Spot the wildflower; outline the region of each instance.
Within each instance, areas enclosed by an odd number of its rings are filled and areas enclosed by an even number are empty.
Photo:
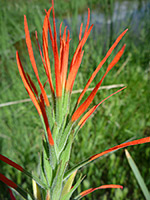
[[[96,105],[91,108],[89,108],[98,90],[107,74],[115,65],[120,59],[124,52],[126,45],[123,45],[114,58],[108,66],[103,76],[83,103],[81,105],[80,103],[91,83],[112,52],[126,33],[128,29],[124,30],[119,36],[109,50],[106,55],[97,67],[87,82],[83,90],[78,98],[73,110],[70,105],[70,101],[75,79],[83,58],[84,52],[83,48],[94,25],[89,26],[90,22],[90,11],[88,8],[88,15],[87,22],[84,33],[82,34],[83,23],[80,27],[79,42],[71,61],[70,68],[68,68],[68,64],[70,39],[70,33],[66,26],[62,34],[62,22],[60,25],[60,32],[59,36],[60,40],[60,50],[58,51],[56,27],[55,19],[54,4],[53,0],[52,1],[52,7],[47,11],[44,19],[42,37],[42,49],[41,49],[36,31],[35,34],[36,39],[44,69],[46,74],[47,80],[43,85],[41,81],[34,55],[27,22],[26,16],[24,16],[24,26],[27,46],[29,57],[41,92],[39,92],[28,73],[25,72],[20,59],[18,51],[16,53],[16,58],[19,71],[21,77],[24,85],[41,119],[44,128],[45,134],[43,141],[43,149],[40,162],[41,172],[40,178],[33,176],[26,170],[4,156],[0,155],[0,160],[21,171],[34,180],[34,195],[40,195],[38,186],[43,189],[42,193],[46,199],[57,200],[69,200],[83,179],[81,176],[73,186],[72,186],[75,176],[78,170],[85,165],[102,156],[109,153],[128,146],[150,142],[150,137],[148,137],[124,143],[111,148],[101,153],[96,154],[78,164],[71,169],[67,170],[69,160],[73,142],[76,135],[83,126],[87,120],[103,102],[112,96],[126,88],[126,86],[118,90],[101,101]],[[24,191],[18,186],[10,180],[5,177],[4,175],[0,174],[0,180],[9,186],[15,189],[25,198],[32,197],[28,192]],[[80,193],[75,199],[79,199],[98,189],[115,188],[122,188],[122,186],[114,184],[104,185],[95,188],[91,188]],[[51,69],[52,67],[49,56],[48,39],[48,34],[49,34],[51,42],[54,61],[55,83],[52,79]],[[47,81],[49,84],[52,100],[50,104],[45,88]],[[54,31],[52,32],[51,24],[49,18],[52,11],[53,19],[53,27]]]

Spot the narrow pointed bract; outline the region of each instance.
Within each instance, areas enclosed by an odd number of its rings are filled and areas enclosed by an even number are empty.
[[[0,155],[0,160],[8,164],[22,172],[23,170],[23,168],[21,166],[14,162],[9,159],[1,154]]]
[[[66,81],[68,66],[69,51],[69,44],[70,40],[69,36],[70,38],[70,33],[68,29],[67,41],[66,42],[64,38],[63,37],[62,46],[63,44],[62,50],[63,48],[62,52],[62,56],[61,69],[62,84],[63,89],[64,88]]]
[[[107,59],[111,54],[114,49],[125,34],[126,33],[128,29],[126,29],[117,39],[111,47],[104,58],[100,63],[96,69],[91,76],[82,92],[79,97],[77,101],[77,104],[79,104],[81,100],[88,88],[91,83],[92,82],[96,75],[99,71],[103,65],[106,61]]]
[[[30,35],[27,22],[26,16],[24,14],[24,25],[26,38],[26,42],[28,49],[28,51],[31,63],[33,67],[33,69],[35,73],[37,79],[42,93],[44,100],[47,106],[49,106],[49,101],[45,91],[41,82],[39,76],[35,60],[34,56],[31,42]]]
[[[20,60],[18,52],[16,52],[16,58],[19,71],[21,77],[25,87],[31,99],[37,110],[40,116],[42,113],[42,112],[37,100],[28,82],[23,68]]]
[[[12,181],[4,176],[4,175],[0,173],[0,181],[1,181],[10,187],[14,188],[15,189],[18,187],[17,184],[16,184]]]
[[[8,189],[10,196],[11,200],[16,200],[16,199],[13,194],[11,189],[9,187]]]
[[[86,110],[92,102],[96,94],[104,79],[107,74],[119,60],[121,57],[124,51],[125,47],[125,45],[124,45],[114,58],[112,62],[109,65],[104,75],[100,81],[95,87],[91,93],[88,97],[79,107],[74,113],[72,117],[72,121],[76,121]]]
[[[52,4],[53,18],[54,35],[54,59],[55,69],[55,73],[56,89],[56,95],[57,97],[61,97],[62,95],[62,85],[61,81],[62,82],[60,74],[60,62],[58,53],[57,38],[56,27],[55,18],[54,5],[54,1],[52,0]]]
[[[96,159],[104,155],[119,149],[124,148],[128,146],[131,146],[139,144],[149,143],[150,141],[150,137],[145,137],[147,138],[144,138],[136,140],[129,142],[124,143],[111,148],[103,152],[90,157],[89,161],[90,160],[91,161]]]
[[[72,91],[73,86],[75,79],[76,76],[80,65],[81,63],[84,51],[81,50],[83,49],[80,49],[77,55],[77,57],[74,63],[73,62],[73,66],[72,66],[69,74],[68,77],[66,85],[66,91]]]
[[[74,199],[79,199],[97,190],[102,189],[107,189],[118,188],[123,189],[123,186],[119,185],[112,184],[108,185],[103,185],[96,188],[91,188],[80,193],[78,197]]]
[[[82,33],[82,31],[83,23],[81,23],[79,36],[79,43],[81,41]]]
[[[104,99],[98,104],[91,108],[81,119],[78,124],[80,127],[81,129],[82,127],[90,116],[93,114],[98,107],[100,105],[106,100],[117,93],[125,89],[127,87],[124,87],[122,88],[110,95]]]
[[[50,62],[48,51],[48,29],[49,25],[48,27],[49,22],[48,18],[49,18],[51,10],[52,10],[52,6],[48,11],[47,13],[46,11],[46,15],[44,19],[43,28],[43,32],[42,36],[43,40],[43,51],[45,62],[45,64],[43,63],[48,79],[52,94],[54,95],[54,88],[53,86],[51,73]]]

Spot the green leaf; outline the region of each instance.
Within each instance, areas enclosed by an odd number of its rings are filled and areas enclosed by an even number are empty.
[[[23,197],[26,199],[30,199],[34,200],[34,197],[32,196],[33,195],[28,192],[24,190],[18,186],[15,190]]]
[[[150,200],[150,194],[141,175],[139,170],[131,156],[127,150],[125,150],[125,153],[130,166],[136,178],[137,182],[138,182],[141,189],[144,195],[146,200]]]
[[[41,180],[46,186],[48,188],[47,180],[45,175],[44,166],[44,160],[43,156],[44,158],[43,154],[41,154],[40,167],[40,178]]]
[[[51,194],[50,192],[51,196],[51,199],[54,200],[59,200],[60,198],[62,187],[63,178],[63,174],[62,171],[64,170],[62,164],[62,162],[60,162],[57,169],[55,179],[54,177],[53,183],[51,189]]]
[[[71,134],[68,140],[68,144],[66,145],[65,149],[62,153],[62,154],[60,158],[60,162],[58,166],[57,172],[56,173],[56,177],[55,177],[52,185],[51,190],[52,199],[56,199],[54,200],[60,199],[60,197],[62,189],[63,180],[64,174],[66,168],[70,157],[70,153],[73,139],[73,135]]]
[[[61,198],[61,200],[69,200],[73,193],[81,183],[82,181],[85,177],[85,175],[83,178],[81,175],[77,182],[70,191]]]
[[[43,116],[41,115],[40,117],[43,125],[45,136],[46,142],[49,148],[49,155],[51,159],[50,158],[50,163],[53,169],[56,167],[57,160],[55,148],[55,145],[51,146],[50,147],[47,135],[47,132],[44,120]]]
[[[67,171],[64,177],[64,180],[68,178],[73,172],[79,169],[85,165],[91,162],[90,160],[89,162],[89,158],[76,165],[74,167]]]
[[[47,182],[50,188],[51,185],[52,177],[52,168],[49,161],[49,151],[46,141],[43,141],[43,166],[44,172]]]
[[[63,189],[61,196],[61,198],[70,191],[71,188],[75,177],[77,172],[77,170],[74,172],[73,172],[66,182]]]
[[[64,163],[61,161],[58,166],[56,173],[56,175],[53,181],[53,183],[51,189],[51,196],[52,200],[54,199],[55,200],[59,200],[60,198],[61,193],[62,189],[63,179],[64,172],[67,165],[67,162],[65,166]]]
[[[58,97],[56,99],[56,122],[59,128],[60,128],[60,127],[62,123],[64,114],[62,108],[62,98]]]
[[[32,184],[33,190],[34,198],[38,200],[41,200],[41,197],[40,190],[37,184],[34,180],[32,180]]]
[[[41,188],[46,189],[47,189],[47,185],[42,182],[44,181],[42,181],[37,177],[30,173],[24,169],[23,173],[30,177],[30,178],[34,179],[34,180]]]
[[[59,154],[62,152],[65,147],[68,140],[68,138],[71,132],[72,126],[72,122],[71,122],[67,125],[66,129],[65,129],[63,134],[61,138],[60,137],[58,141],[56,141],[57,143],[58,148],[59,152]]]

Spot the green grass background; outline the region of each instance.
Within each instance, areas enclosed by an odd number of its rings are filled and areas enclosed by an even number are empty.
[[[150,135],[150,47],[149,43],[150,39],[150,5],[144,12],[144,14],[138,22],[138,27],[136,27],[138,34],[135,34],[134,25],[137,19],[131,15],[127,17],[127,22],[121,23],[120,27],[116,29],[116,24],[112,22],[109,37],[105,24],[100,32],[96,30],[96,24],[84,48],[84,56],[73,90],[83,88],[91,74],[105,54],[111,44],[124,29],[128,27],[129,31],[118,46],[111,57],[97,76],[92,84],[93,87],[98,81],[104,72],[107,65],[120,47],[125,43],[127,44],[125,52],[121,59],[114,69],[107,76],[103,85],[119,84],[123,84],[127,85],[127,89],[111,98],[100,106],[94,115],[88,121],[79,133],[74,143],[70,163],[70,167],[90,156],[97,153],[133,138],[142,138]],[[32,78],[36,80],[29,60],[25,42],[25,37],[23,23],[23,15],[26,14],[33,41],[35,40],[33,31],[37,30],[41,42],[42,25],[45,13],[44,8],[48,9],[52,4],[47,0],[29,0],[25,1],[13,0],[0,0],[0,104],[7,102],[29,98],[22,83],[15,60],[15,52],[18,48],[24,68],[31,74]],[[0,107],[0,152],[30,171],[36,171],[41,149],[41,138],[43,131],[38,115],[32,103],[29,102],[10,106]],[[131,200],[145,199],[126,160],[124,150],[120,150],[108,156],[98,160],[80,170],[81,174],[86,174],[86,178],[78,189],[78,193],[91,187],[96,187],[105,184],[123,184],[124,190],[113,190],[97,191],[83,199],[102,200],[125,200]],[[55,0],[55,8],[58,28],[61,21],[67,18],[71,31],[70,61],[78,42],[78,32],[79,28],[78,17],[79,13],[82,18],[88,7],[94,11],[104,13],[106,21],[112,15],[114,8],[115,0],[98,1],[94,0],[82,0],[78,1],[74,0]],[[144,144],[128,148],[136,162],[147,185],[150,189],[150,144]],[[31,185],[30,180],[12,168],[1,162],[0,163],[0,171],[9,178],[25,188],[31,189]],[[110,90],[100,90],[93,101],[93,105],[117,90],[115,88]],[[34,46],[34,50],[42,81],[44,82],[46,78],[44,72],[36,46]],[[0,199],[9,199],[6,186],[0,183]],[[141,3],[148,3],[148,1],[136,1],[140,10]],[[72,97],[72,103],[80,95],[75,93]],[[118,75],[118,70],[127,62],[122,71]]]

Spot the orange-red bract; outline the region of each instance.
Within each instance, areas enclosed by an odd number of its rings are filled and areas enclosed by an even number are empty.
[[[16,199],[13,194],[11,189],[9,187],[8,190],[10,194],[11,200],[16,200]]]
[[[41,82],[39,76],[35,60],[34,56],[31,42],[30,35],[27,22],[26,16],[24,14],[24,26],[26,38],[26,42],[28,49],[28,51],[31,63],[37,79],[42,93],[44,100],[47,106],[49,106],[49,101],[47,95]]]
[[[80,95],[78,99],[77,104],[79,104],[81,100],[88,88],[91,83],[95,77],[96,75],[99,71],[103,65],[106,61],[107,59],[111,54],[114,49],[125,34],[126,33],[128,29],[127,29],[122,33],[121,33],[114,43],[109,50],[106,55],[100,63],[89,79],[85,87]]]
[[[78,124],[80,127],[81,129],[82,127],[90,116],[91,116],[98,107],[98,106],[104,102],[106,100],[112,96],[126,88],[127,87],[124,87],[122,88],[110,95],[104,99],[98,104],[91,108],[81,119]]]
[[[14,182],[7,178],[2,174],[0,172],[0,180],[4,183],[10,187],[14,188],[15,189],[18,187]]]
[[[133,146],[134,145],[146,143],[150,142],[150,137],[145,137],[147,138],[144,138],[128,142],[118,145],[107,150],[103,152],[90,157],[89,161],[90,160],[91,161],[96,159],[104,155],[116,150],[129,146]]]
[[[31,99],[37,110],[40,116],[42,113],[42,112],[37,100],[30,86],[26,77],[26,75],[22,66],[19,56],[18,52],[16,52],[16,58],[19,71],[21,77],[25,87]]]
[[[124,51],[125,47],[125,45],[123,45],[123,46],[119,52],[117,54],[109,65],[104,75],[97,85],[95,87],[91,93],[87,98],[79,107],[74,113],[72,117],[72,121],[76,121],[86,110],[92,102],[96,94],[104,79],[107,74],[119,60],[121,57]]]
[[[0,160],[6,163],[19,170],[19,171],[23,171],[23,168],[21,166],[14,162],[9,159],[1,154],[0,155]]]
[[[123,186],[119,185],[111,184],[109,185],[103,185],[99,187],[95,188],[91,188],[80,193],[80,196],[83,197],[95,191],[95,190],[104,189],[117,188],[123,189]]]

